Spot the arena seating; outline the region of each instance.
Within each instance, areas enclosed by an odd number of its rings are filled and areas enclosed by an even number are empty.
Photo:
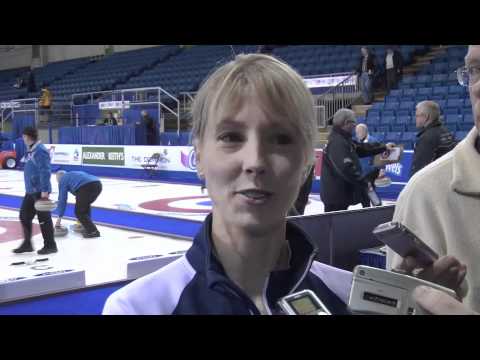
[[[395,133],[402,132],[400,140],[407,148],[411,148],[415,139],[413,135],[417,130],[415,126],[415,107],[418,102],[425,100],[435,100],[440,106],[445,126],[453,132],[458,140],[463,139],[468,131],[473,127],[473,120],[470,100],[467,89],[458,84],[455,70],[463,64],[467,50],[467,46],[456,46],[447,48],[445,53],[432,61],[429,65],[424,66],[416,75],[405,76],[398,85],[398,89],[392,89],[382,102],[375,102],[368,111],[365,119],[360,119],[369,126],[370,132],[379,133],[385,132],[384,138],[393,138]]]
[[[139,88],[160,86],[170,93],[176,96],[181,92],[191,92],[197,90],[201,82],[212,70],[216,66],[230,60],[233,56],[231,47],[227,45],[205,45],[201,46],[195,46],[182,52],[169,60],[158,64],[152,68],[145,71],[138,75],[133,77],[123,84],[116,86],[117,89]],[[256,51],[256,46],[250,45],[240,46],[234,45],[234,53],[248,53]]]

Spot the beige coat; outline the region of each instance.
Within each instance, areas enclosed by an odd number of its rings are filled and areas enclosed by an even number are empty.
[[[463,289],[468,292],[464,302],[475,311],[480,312],[480,155],[475,148],[474,144],[479,134],[477,129],[473,128],[465,139],[452,151],[429,165],[413,176],[398,198],[393,220],[400,222],[406,226],[440,255],[452,255],[467,265],[466,285]],[[388,250],[387,255],[387,268],[397,267],[402,258]]]

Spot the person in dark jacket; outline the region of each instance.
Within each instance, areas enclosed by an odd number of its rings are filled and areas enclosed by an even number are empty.
[[[27,87],[27,91],[31,93],[36,92],[36,86],[35,79],[33,71],[30,71],[28,75]]]
[[[359,77],[359,82],[362,93],[362,97],[365,104],[369,104],[373,102],[373,79],[375,71],[375,56],[370,52],[368,48],[364,46],[361,50],[362,55],[359,60],[359,65],[356,70]]]
[[[348,209],[348,206],[362,202],[369,189],[368,183],[363,176],[359,157],[364,157],[376,155],[393,148],[395,144],[365,143],[358,143],[352,139],[353,132],[356,125],[355,113],[351,110],[347,109],[340,109],[335,114],[333,120],[333,127],[328,140],[328,144],[324,151],[322,166],[320,195],[324,205],[325,212],[344,210]]]
[[[158,138],[157,134],[158,134],[157,128],[155,122],[151,116],[144,110],[143,109],[141,113],[142,119],[142,125],[145,127],[147,145],[158,145]]]
[[[315,262],[316,248],[301,229],[286,219],[287,212],[293,205],[300,188],[304,184],[314,160],[314,136],[316,129],[312,96],[300,75],[285,63],[265,54],[240,55],[215,71],[201,87],[195,98],[192,109],[193,128],[192,136],[196,154],[198,176],[204,179],[212,202],[212,213],[207,217],[186,254],[168,265],[125,286],[108,297],[103,314],[202,314],[259,315],[281,314],[277,301],[285,296],[305,289],[313,291],[333,314],[348,314],[347,304],[352,278],[352,273]]]
[[[115,117],[114,117],[112,112],[109,112],[107,118],[105,118],[103,124],[109,126],[117,126],[118,124],[118,123]]]
[[[312,166],[309,172],[307,179],[300,189],[298,196],[294,204],[294,208],[292,208],[289,214],[290,216],[299,215],[303,215],[308,202],[309,197],[311,190],[314,177],[314,172],[315,166]]]
[[[403,73],[403,58],[400,52],[390,45],[387,50],[385,57],[386,81],[386,88],[388,92],[395,87],[397,83],[400,79]]]
[[[448,129],[444,127],[440,119],[440,107],[435,101],[424,101],[417,104],[416,109],[416,127],[420,129],[417,135],[417,140],[414,149],[414,153],[410,175],[411,176],[435,160],[447,153],[455,147],[457,143],[453,135]]]
[[[95,176],[82,171],[72,171],[68,172],[61,170],[56,173],[59,190],[58,205],[58,218],[55,226],[60,227],[62,218],[64,214],[67,203],[68,196],[68,192],[72,193],[76,197],[75,210],[75,214],[78,220],[82,224],[84,230],[82,234],[84,238],[91,238],[100,237],[100,233],[91,219],[91,205],[98,197],[102,190],[102,184],[99,178]]]
[[[44,247],[38,251],[38,254],[48,254],[57,252],[57,247],[54,238],[54,232],[52,219],[50,211],[37,211],[34,206],[35,202],[40,199],[48,199],[51,192],[51,184],[50,179],[51,175],[50,158],[49,152],[46,148],[38,139],[38,133],[37,129],[30,127],[25,127],[22,133],[25,144],[27,148],[27,152],[24,158],[25,163],[24,168],[24,177],[26,193],[21,205],[20,214],[20,221],[22,225],[24,240],[20,247],[12,251],[17,254],[21,253],[34,251],[31,240],[32,234],[32,221],[37,214],[40,225],[41,232],[44,240]]]

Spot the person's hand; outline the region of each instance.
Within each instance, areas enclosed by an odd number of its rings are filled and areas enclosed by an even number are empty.
[[[428,313],[432,315],[480,315],[473,311],[456,299],[441,291],[425,286],[419,286],[413,291],[412,296],[413,300],[423,309]]]
[[[44,199],[48,199],[49,197],[49,193],[47,192],[41,192],[41,198]]]
[[[426,267],[414,258],[409,256],[403,259],[403,260],[396,271],[410,275],[414,275],[420,278],[440,285],[452,289],[458,293],[460,286],[466,275],[467,270],[465,265],[460,263],[455,257],[446,255],[448,256],[442,256],[431,265]]]
[[[385,176],[385,171],[384,169],[380,169],[380,171],[378,177],[379,178],[381,178]]]
[[[386,147],[388,151],[392,151],[396,146],[396,144],[394,143],[388,143],[387,142]]]
[[[57,218],[56,222],[55,227],[61,227],[61,218],[59,218],[61,217]]]

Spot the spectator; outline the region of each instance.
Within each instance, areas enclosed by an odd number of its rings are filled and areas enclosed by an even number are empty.
[[[314,160],[314,139],[315,127],[312,97],[301,76],[283,62],[263,54],[238,55],[234,60],[217,69],[202,86],[195,98],[193,106],[193,139],[197,157],[197,171],[204,180],[213,203],[212,213],[206,218],[191,247],[184,256],[166,267],[130,283],[110,296],[103,309],[104,314],[227,314],[247,315],[278,314],[277,301],[285,295],[308,288],[315,293],[333,314],[344,314],[348,312],[346,303],[351,282],[351,273],[323,265],[313,260],[316,252],[304,232],[286,220],[287,211],[291,208]]]
[[[361,49],[361,53],[362,55],[359,60],[359,65],[357,69],[357,74],[359,74],[359,80],[360,88],[362,92],[362,97],[365,104],[371,104],[373,101],[373,78],[375,71],[375,56],[371,53],[367,47],[363,46]]]
[[[417,135],[417,140],[415,145],[410,177],[427,165],[445,154],[454,148],[456,144],[453,134],[447,129],[443,125],[440,119],[440,107],[435,101],[424,101],[417,104],[416,109],[416,127],[420,129]]]
[[[52,93],[50,92],[48,88],[44,87],[46,88],[42,88],[41,92],[41,96],[39,102],[40,111],[39,112],[41,117],[40,121],[44,123],[48,123],[51,112],[53,97]]]
[[[375,191],[375,181],[379,176],[381,168],[373,166],[374,157],[372,156],[370,157],[365,157],[360,159],[361,166],[362,170],[362,178],[367,182],[368,186],[371,191]],[[355,129],[356,137],[357,141],[362,144],[367,143],[378,143],[378,140],[376,138],[369,134],[367,124],[358,124]],[[363,195],[362,206],[365,208],[371,206],[371,201],[365,192]]]
[[[456,290],[459,295],[463,297],[465,305],[475,311],[480,313],[480,245],[479,241],[480,227],[478,216],[480,209],[480,137],[480,45],[470,45],[465,60],[465,67],[456,70],[461,84],[468,87],[475,125],[466,137],[450,152],[415,175],[401,193],[397,202],[393,219],[406,226],[435,251],[439,254],[440,258],[432,266],[422,271],[417,271],[421,266],[412,258],[403,259],[388,249],[387,266],[391,268],[401,268],[409,272],[416,271],[418,276]],[[430,307],[436,305],[429,300]]]
[[[297,199],[294,204],[295,211],[290,214],[293,215],[303,215],[306,207],[308,203],[309,197],[311,190],[314,177],[314,172],[315,166],[312,166],[308,174],[307,178],[305,182],[300,189]]]
[[[107,118],[105,118],[103,124],[106,125],[113,126],[117,126],[118,124],[118,123],[115,117],[114,117],[112,112],[109,112]]]
[[[141,113],[142,119],[141,117],[141,122],[145,129],[147,145],[158,145],[158,133],[157,128],[155,122],[151,116],[144,110],[143,109]]]
[[[72,171],[68,172],[61,170],[56,173],[56,178],[59,185],[58,208],[58,218],[55,226],[60,227],[62,218],[64,214],[67,203],[68,196],[68,192],[72,193],[76,198],[75,209],[75,215],[82,226],[84,230],[82,234],[84,238],[92,238],[99,237],[100,233],[91,219],[91,205],[98,197],[102,190],[102,184],[99,178],[95,176],[82,171]]]
[[[38,133],[37,129],[30,127],[25,127],[22,133],[24,142],[27,148],[27,154],[25,155],[24,176],[26,192],[20,210],[20,221],[22,225],[24,240],[20,246],[12,251],[16,254],[34,251],[31,240],[32,234],[32,221],[37,214],[40,225],[42,236],[44,240],[44,247],[37,252],[42,255],[58,252],[54,237],[54,232],[52,219],[50,211],[37,211],[34,205],[37,200],[42,199],[48,199],[51,192],[51,187],[50,178],[51,174],[50,161],[50,156],[46,148],[38,139]]]
[[[23,87],[24,85],[24,81],[22,77],[21,76],[17,76],[15,83],[13,86],[14,87],[18,89]]]
[[[372,156],[393,148],[395,144],[363,143],[359,143],[352,140],[352,134],[356,124],[355,114],[352,110],[346,109],[340,109],[335,114],[333,120],[333,127],[328,140],[328,144],[324,151],[324,155],[322,164],[321,187],[320,191],[322,200],[324,204],[325,212],[344,210],[348,209],[348,205],[353,205],[363,201],[369,189],[368,184],[362,175],[362,170],[359,157]]]
[[[37,91],[36,88],[35,79],[33,71],[29,71],[27,85],[27,90],[29,93],[33,93]]]
[[[400,52],[392,46],[388,46],[385,58],[386,80],[387,92],[388,92],[395,87],[397,83],[400,79],[403,73],[403,58]]]

